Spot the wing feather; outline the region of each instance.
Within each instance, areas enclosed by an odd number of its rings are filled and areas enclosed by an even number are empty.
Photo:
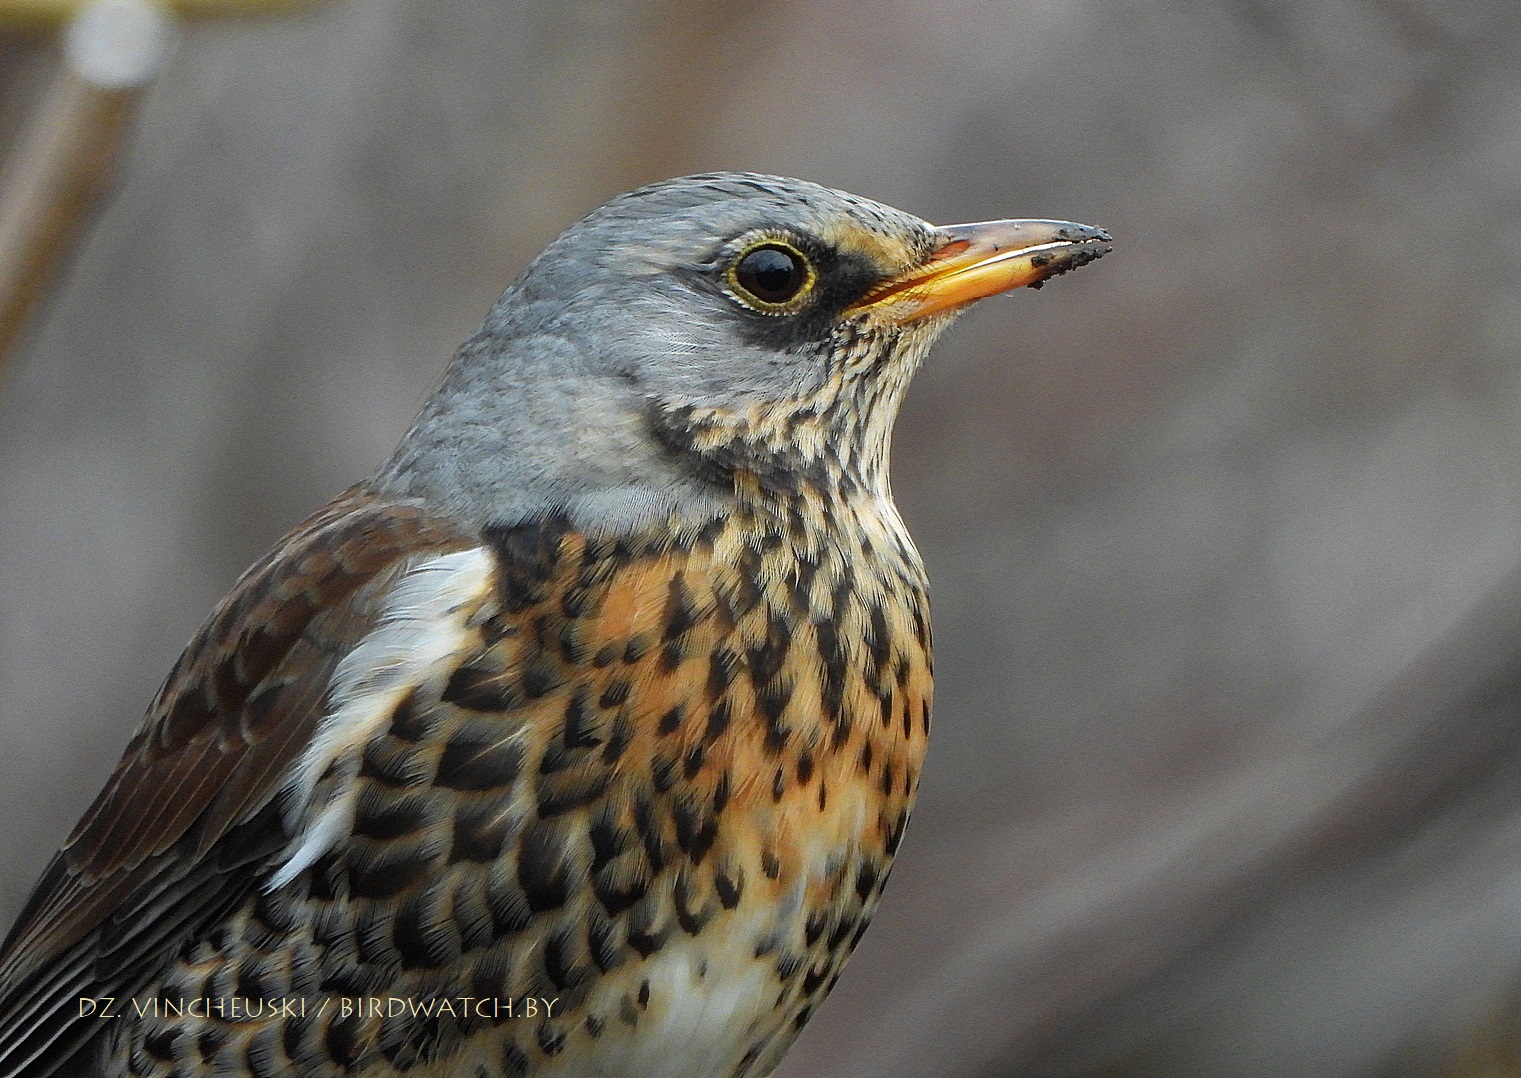
[[[254,859],[268,859],[288,841],[274,805],[284,775],[301,754],[326,708],[330,682],[342,658],[376,624],[386,593],[414,559],[473,547],[479,539],[413,503],[387,501],[357,486],[292,531],[276,549],[246,573],[197,633],[164,684],[106,786],[45,872],[0,950],[0,1074],[49,1072],[71,1056],[103,1024],[70,1020],[75,996],[127,995],[149,980],[176,940],[244,897],[252,874],[236,871]]]

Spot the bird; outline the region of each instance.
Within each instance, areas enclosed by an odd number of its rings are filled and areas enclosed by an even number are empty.
[[[572,225],[524,269],[453,359],[389,462],[292,530],[237,581],[176,662],[106,785],[44,872],[0,950],[0,1076],[126,1078],[764,1078],[829,993],[877,907],[915,799],[930,726],[932,663],[926,572],[889,491],[889,442],[902,395],[934,339],[970,303],[1080,267],[1112,249],[1107,231],[1061,220],[1006,220],[942,227],[862,197],[791,178],[714,172],[658,182],[614,198]]]

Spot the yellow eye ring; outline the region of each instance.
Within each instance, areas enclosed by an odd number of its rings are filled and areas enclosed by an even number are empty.
[[[747,249],[732,261],[727,272],[727,283],[732,293],[748,306],[765,313],[784,313],[794,309],[810,292],[816,281],[817,273],[808,257],[790,243],[775,239],[768,239]]]

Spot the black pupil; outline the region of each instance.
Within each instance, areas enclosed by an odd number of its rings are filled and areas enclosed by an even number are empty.
[[[805,268],[799,256],[793,252],[777,247],[760,247],[744,256],[736,268],[736,277],[739,284],[758,299],[770,303],[783,303],[791,299],[799,292],[806,280]]]

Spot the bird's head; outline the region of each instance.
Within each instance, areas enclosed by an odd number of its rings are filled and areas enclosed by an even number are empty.
[[[511,286],[457,360],[414,434],[469,418],[470,442],[486,438],[507,459],[534,458],[515,473],[519,486],[544,474],[545,453],[559,462],[561,503],[596,492],[603,501],[634,489],[639,499],[680,486],[789,492],[819,482],[885,491],[889,436],[903,391],[933,341],[957,313],[977,299],[1040,282],[1106,254],[1110,237],[1101,230],[1064,221],[1021,220],[938,227],[885,205],[803,181],[751,174],[711,174],[664,181],[615,198],[576,223],[546,248]]]

